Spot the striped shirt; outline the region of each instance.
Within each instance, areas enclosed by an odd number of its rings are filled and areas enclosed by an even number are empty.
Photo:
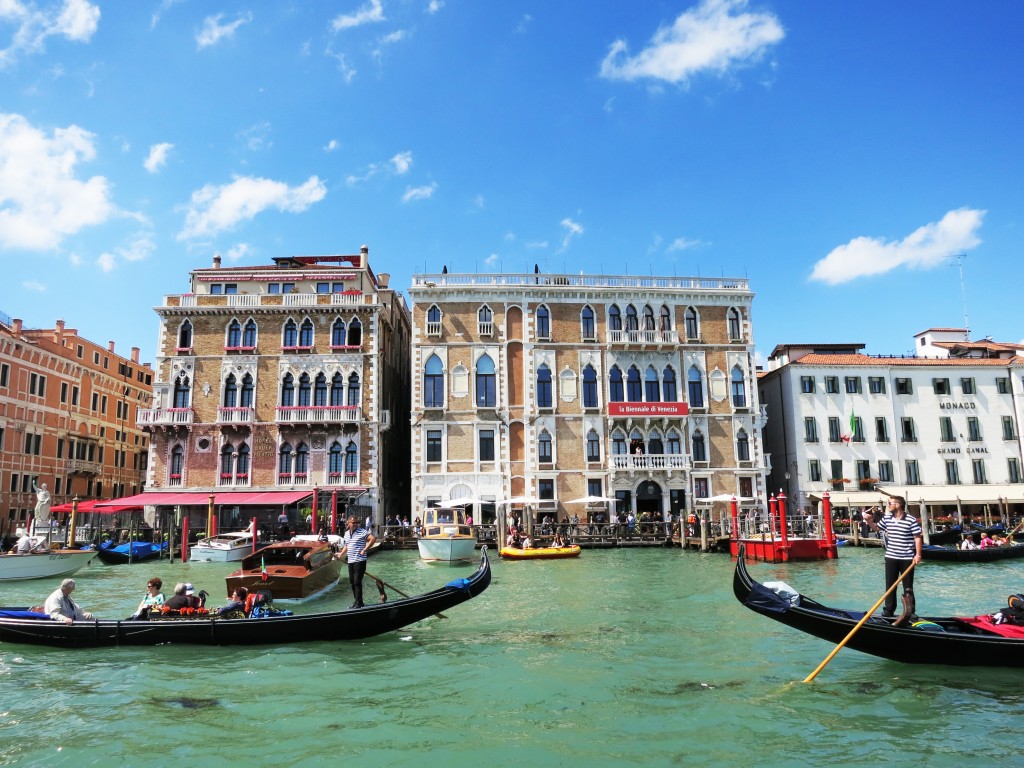
[[[882,519],[878,523],[878,527],[885,535],[885,557],[889,559],[908,560],[913,559],[917,552],[915,538],[924,535],[918,520],[908,514],[904,515],[902,519],[897,519],[891,512],[886,512]]]
[[[367,540],[370,534],[368,530],[364,528],[358,528],[354,531],[346,531],[344,535],[344,545],[346,549],[347,563],[366,561],[367,557],[363,552],[367,545]]]

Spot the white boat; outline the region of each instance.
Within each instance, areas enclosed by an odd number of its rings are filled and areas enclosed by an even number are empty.
[[[475,557],[476,538],[466,521],[465,510],[459,507],[445,508],[427,508],[424,514],[423,534],[417,541],[420,556],[424,561],[444,562],[472,561]]]
[[[239,561],[254,551],[252,531],[229,532],[203,539],[190,548],[190,561],[222,562]]]
[[[69,576],[85,566],[96,554],[95,550],[52,549],[47,552],[34,553],[21,555],[13,554],[0,554],[0,582],[8,581]],[[34,537],[37,542],[45,542],[45,537]]]

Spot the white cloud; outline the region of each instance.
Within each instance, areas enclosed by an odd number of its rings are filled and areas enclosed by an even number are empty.
[[[932,222],[920,227],[901,240],[889,242],[878,238],[858,237],[843,245],[837,247],[815,264],[810,278],[833,286],[862,277],[884,274],[897,268],[928,269],[947,263],[949,258],[977,246],[981,241],[977,234],[986,211],[965,208],[947,212],[939,222]]]
[[[80,255],[73,252],[69,254],[69,261],[73,267],[77,267],[81,265],[82,259]]]
[[[96,260],[97,266],[104,272],[109,272],[115,269],[119,262],[134,262],[143,260],[149,257],[155,249],[155,244],[152,234],[146,230],[132,235],[124,245],[117,248],[112,252],[108,251],[103,252]],[[76,266],[81,263],[81,259],[74,255],[71,262]]]
[[[7,22],[15,27],[10,45],[0,51],[0,70],[14,62],[21,53],[38,53],[44,51],[46,38],[53,36],[60,36],[75,42],[88,42],[98,27],[100,8],[84,0],[65,0],[60,6],[40,9],[33,4],[26,4],[16,0],[0,0],[0,22]]]
[[[578,223],[567,217],[559,223],[565,231],[563,237],[559,250],[562,251],[568,247],[572,239],[584,233],[584,228]]]
[[[702,4],[679,15],[671,26],[659,27],[646,48],[635,56],[628,56],[626,41],[615,40],[601,64],[600,75],[608,79],[632,81],[643,77],[684,85],[696,74],[708,71],[722,76],[732,69],[758,61],[770,46],[782,40],[785,33],[777,17],[770,13],[746,13],[747,0],[705,0]]]
[[[545,240],[539,241],[529,241],[525,243],[525,247],[532,249],[545,249],[549,247],[549,241]]]
[[[151,146],[148,156],[143,164],[145,169],[151,173],[155,173],[166,164],[167,158],[170,151],[174,145],[170,143],[159,143]]]
[[[485,258],[485,265],[492,266],[499,261],[499,257],[497,253],[493,253]]]
[[[64,238],[86,227],[103,223],[118,212],[110,197],[110,186],[106,178],[96,175],[84,181],[76,177],[76,164],[95,158],[94,135],[75,125],[54,129],[52,137],[30,125],[23,116],[12,114],[0,114],[0,247],[36,250],[56,248]]]
[[[255,152],[270,149],[273,145],[270,136],[272,132],[272,125],[267,121],[255,124],[241,131],[237,134],[238,138],[242,140],[246,149],[249,151]]]
[[[26,280],[21,284],[24,289],[29,291],[41,293],[45,292],[47,289],[46,285],[36,280]]]
[[[333,20],[331,26],[335,32],[369,23],[384,22],[382,0],[371,0],[352,14],[341,14]]]
[[[396,174],[401,175],[406,173],[410,168],[412,164],[412,151],[406,151],[393,156],[390,161],[394,169]]]
[[[483,194],[478,194],[473,197],[472,202],[473,206],[478,209],[483,209],[485,206],[485,198]]]
[[[397,30],[384,36],[379,39],[380,45],[389,45],[402,41],[406,36],[406,32],[403,30]]]
[[[103,252],[97,259],[97,264],[103,272],[110,272],[116,267],[116,257],[112,254],[108,252]]]
[[[248,13],[240,16],[232,22],[225,24],[220,24],[225,14],[222,13],[205,17],[202,29],[195,36],[198,50],[214,45],[223,39],[233,37],[238,28],[242,25],[252,21],[252,14]]]
[[[666,248],[666,252],[669,253],[683,251],[693,249],[704,245],[701,240],[690,239],[683,237],[678,237],[669,244]]]
[[[285,183],[268,179],[251,177],[236,177],[231,183],[219,186],[207,185],[193,193],[187,209],[184,228],[177,236],[178,240],[210,236],[232,228],[240,222],[249,220],[268,208],[294,213],[303,211],[326,196],[326,185],[316,176],[311,176],[304,184],[291,188]]]
[[[156,11],[154,11],[151,17],[150,29],[154,29],[158,24],[163,14],[173,6],[183,1],[181,0],[161,0]]]
[[[437,188],[437,183],[433,182],[430,184],[417,187],[408,187],[402,197],[402,202],[405,203],[416,200],[429,199],[433,195]]]
[[[427,13],[432,14],[436,13],[444,7],[445,3],[441,0],[430,0],[427,7]]]
[[[329,153],[335,151],[340,148],[340,144],[336,139],[331,139],[324,148],[324,151]]]
[[[247,243],[238,243],[227,250],[225,255],[228,260],[234,262],[238,261],[254,252],[253,248]]]

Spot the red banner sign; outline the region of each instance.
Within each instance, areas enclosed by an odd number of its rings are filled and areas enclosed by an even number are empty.
[[[663,417],[684,416],[688,415],[688,404],[683,402],[613,402],[608,404],[608,416],[655,417]]]

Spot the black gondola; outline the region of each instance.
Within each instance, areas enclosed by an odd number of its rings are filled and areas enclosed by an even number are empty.
[[[1024,557],[1024,544],[1015,544],[987,547],[983,549],[970,549],[964,550],[931,545],[922,547],[922,559],[931,561],[948,562],[987,562]]]
[[[919,626],[893,626],[891,621],[876,616],[871,618],[855,633],[845,646],[861,652],[899,662],[964,666],[987,666],[1024,667],[1024,635],[1015,637],[998,634],[1019,631],[1021,627],[994,626],[984,628],[977,626],[973,618],[922,618]],[[800,631],[820,638],[834,645],[840,643],[863,617],[865,612],[830,608],[802,595],[788,599],[752,579],[747,571],[741,547],[734,574],[733,587],[736,598],[753,611]]]
[[[106,564],[113,565],[136,563],[157,559],[166,555],[168,547],[167,543],[134,542],[117,544],[110,539],[100,544],[96,550],[97,557]]]
[[[82,621],[66,624],[45,618],[16,618],[8,614],[27,610],[0,608],[0,641],[64,647],[147,646],[167,643],[209,645],[278,645],[302,641],[354,640],[375,636],[407,626],[476,597],[487,588],[491,580],[490,565],[484,547],[479,568],[471,577],[457,579],[436,590],[416,596],[357,609],[313,614],[230,619],[206,617],[125,621],[106,620]]]

